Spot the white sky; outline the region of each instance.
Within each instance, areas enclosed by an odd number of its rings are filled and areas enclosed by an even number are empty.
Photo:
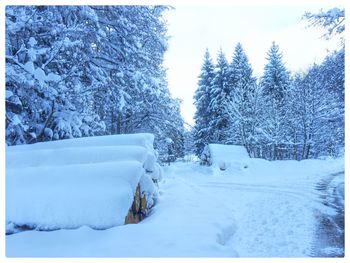
[[[292,72],[307,68],[311,64],[321,62],[326,55],[328,50],[334,50],[337,46],[336,41],[327,41],[321,38],[324,31],[314,28],[306,28],[307,22],[300,20],[305,11],[318,12],[322,7],[325,11],[334,5],[324,5],[260,6],[216,6],[210,5],[194,6],[174,5],[175,9],[166,12],[165,18],[168,22],[169,48],[165,56],[165,66],[168,70],[167,75],[170,91],[172,96],[183,100],[181,112],[186,122],[192,125],[195,108],[193,104],[193,96],[196,89],[205,51],[207,47],[215,63],[218,50],[222,48],[229,62],[231,61],[235,46],[240,41],[247,54],[254,71],[255,76],[261,76],[266,60],[266,53],[274,40],[278,44],[283,54],[284,61],[288,69]]]

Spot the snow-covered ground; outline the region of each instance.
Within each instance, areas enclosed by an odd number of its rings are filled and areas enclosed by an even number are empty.
[[[315,185],[322,180],[338,173],[335,183],[343,184],[344,159],[308,160],[299,162],[295,161],[278,161],[272,162],[256,159],[249,159],[244,166],[222,171],[214,167],[201,166],[197,163],[189,162],[180,162],[164,167],[164,175],[160,185],[160,197],[150,216],[137,225],[126,225],[115,227],[101,231],[92,229],[86,226],[73,230],[61,230],[48,232],[28,231],[6,236],[6,254],[10,257],[300,257],[315,256],[315,247],[325,251],[331,251],[336,249],[320,243],[317,239],[320,215],[332,216],[337,213],[335,208],[326,204]],[[343,190],[339,189],[340,196]]]

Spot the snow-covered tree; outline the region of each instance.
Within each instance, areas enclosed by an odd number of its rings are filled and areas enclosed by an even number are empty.
[[[279,51],[279,47],[273,42],[272,46],[268,52],[267,57],[268,62],[265,66],[263,75],[261,79],[260,84],[262,95],[263,106],[260,110],[260,117],[262,122],[260,127],[260,132],[263,136],[264,140],[261,143],[266,157],[274,160],[279,159],[284,159],[287,148],[286,144],[288,143],[288,111],[286,107],[288,92],[290,85],[290,76],[282,60],[282,55]]]
[[[322,27],[327,30],[327,32],[324,36],[324,37],[329,38],[333,36],[338,34],[342,34],[345,30],[345,10],[344,8],[340,9],[335,7],[328,10],[327,11],[321,10],[317,13],[313,13],[307,12],[304,14],[303,18],[308,20],[310,24],[310,26],[318,26]]]
[[[230,66],[230,76],[229,83],[231,87],[231,91],[227,107],[228,114],[230,122],[229,121],[230,131],[230,143],[244,145],[249,153],[251,152],[254,142],[254,138],[256,119],[255,105],[256,95],[256,80],[252,75],[253,71],[241,44],[239,42],[235,49],[232,62]]]
[[[227,143],[229,136],[229,131],[228,114],[226,109],[229,98],[231,94],[231,88],[229,82],[229,65],[225,56],[221,48],[218,54],[216,68],[215,72],[215,76],[211,83],[210,96],[211,99],[209,107],[210,118],[211,118],[209,125],[209,134],[212,134],[212,142],[217,143]]]
[[[321,65],[314,65],[304,76],[297,78],[294,84],[294,90],[293,94],[295,101],[294,116],[298,116],[300,119],[301,146],[299,159],[314,158],[320,155],[328,155],[337,156],[340,148],[344,147],[344,99],[343,95],[344,89],[344,64],[339,57],[343,52],[339,51],[328,56]],[[336,60],[340,63],[335,64]],[[299,108],[299,112],[295,110]]]
[[[83,121],[85,116],[92,117],[91,121],[97,130],[103,130],[104,126],[99,123],[99,119],[93,115],[89,107],[78,107],[87,104],[91,99],[90,87],[83,82],[84,69],[88,60],[88,50],[90,46],[89,29],[94,30],[88,26],[95,23],[90,16],[89,7],[59,6],[8,6],[6,10],[6,89],[12,93],[13,97],[9,97],[6,118],[6,132],[8,144],[29,143],[45,140],[78,137],[82,136],[84,131]],[[17,101],[17,105],[23,105],[21,112],[14,113],[11,109],[11,101]],[[20,130],[22,135],[17,134]],[[15,138],[23,138],[19,140]]]
[[[94,6],[93,8],[98,16],[98,20],[101,26],[102,34],[105,40],[99,42],[96,48],[97,50],[93,58],[94,63],[99,67],[104,69],[107,73],[108,79],[108,83],[100,88],[99,96],[101,99],[97,105],[98,109],[107,125],[107,129],[111,134],[120,133],[128,133],[133,132],[135,126],[140,127],[140,122],[151,109],[149,105],[167,88],[164,82],[165,74],[164,69],[162,68],[163,56],[167,46],[167,39],[165,35],[166,29],[164,21],[162,21],[161,16],[166,7],[158,6]]]
[[[199,157],[202,152],[205,146],[212,141],[213,136],[212,131],[209,127],[210,122],[212,118],[210,108],[211,96],[211,92],[212,82],[215,76],[214,65],[210,56],[208,48],[205,53],[204,60],[199,78],[198,85],[197,89],[194,96],[196,109],[195,116],[194,115],[195,124],[193,134],[194,140],[195,152]]]
[[[156,144],[170,136],[174,141],[180,155],[183,147],[183,140],[174,138],[174,131],[181,134],[183,127],[178,104],[170,95],[166,81],[166,73],[162,63],[167,46],[166,23],[161,15],[169,7],[163,6],[7,6],[6,11],[6,136],[7,144],[33,143],[39,141],[106,134],[145,132],[153,132],[156,136]],[[171,118],[177,121],[175,131]]]
[[[188,155],[188,156],[196,154],[196,150],[194,140],[194,131],[193,127],[185,127],[184,138],[184,148],[185,156]]]
[[[157,106],[159,113],[149,116],[150,120],[144,124],[150,126],[144,131],[153,132],[158,139],[155,144],[155,147],[158,151],[160,155],[160,160],[167,161],[163,158],[168,154],[168,138],[172,140],[172,150],[173,156],[170,161],[174,161],[178,158],[182,158],[184,155],[184,123],[182,118],[180,114],[180,105],[181,101],[177,99],[173,99],[168,96],[157,103],[166,103],[167,107],[159,105]]]

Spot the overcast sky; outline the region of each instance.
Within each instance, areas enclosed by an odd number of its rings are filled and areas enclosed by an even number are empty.
[[[165,17],[168,22],[168,33],[171,37],[169,41],[169,48],[165,56],[165,66],[168,70],[167,75],[170,91],[173,96],[183,100],[181,111],[186,122],[192,125],[195,108],[193,104],[193,96],[197,87],[198,77],[203,60],[205,49],[208,48],[212,58],[216,61],[217,52],[221,47],[230,63],[235,46],[238,42],[242,43],[254,71],[255,76],[261,76],[266,60],[266,53],[274,40],[279,45],[285,63],[288,69],[293,72],[307,68],[310,64],[321,62],[326,55],[328,50],[334,50],[337,45],[336,41],[327,41],[321,38],[324,31],[313,28],[306,28],[307,23],[301,20],[302,15],[307,11],[316,12],[322,8],[326,10],[331,7],[324,5],[300,6],[175,6],[174,10],[167,11]]]

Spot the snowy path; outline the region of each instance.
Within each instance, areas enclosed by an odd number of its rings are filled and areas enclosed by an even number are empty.
[[[169,171],[173,173],[173,180],[177,180],[177,174],[190,175],[192,177],[185,178],[197,193],[202,193],[204,200],[214,200],[214,207],[210,207],[212,213],[218,216],[207,216],[202,219],[213,222],[206,222],[217,226],[217,241],[224,253],[229,253],[225,256],[254,257],[303,257],[312,255],[314,236],[316,224],[314,216],[315,209],[324,212],[327,208],[322,205],[320,196],[313,188],[311,181],[303,180],[291,180],[281,181],[280,177],[271,176],[263,180],[256,178],[256,173],[252,176],[246,174],[228,175],[222,176],[218,175],[203,177],[203,172],[197,174],[188,170],[188,166],[179,164],[178,167]]]
[[[336,208],[324,204],[324,198],[315,187],[316,183],[333,173],[337,173],[343,171],[343,159],[331,161],[312,160],[303,162],[276,162],[272,163],[260,160],[252,160],[246,169],[222,172],[193,163],[176,163],[164,169],[164,178],[160,185],[161,197],[151,215],[138,225],[129,225],[98,231],[85,227],[75,230],[64,230],[49,232],[28,231],[6,237],[8,256],[60,256],[77,257],[81,256],[92,257],[296,257],[315,256],[315,246],[320,245],[315,235],[318,231],[318,215],[336,216]],[[343,176],[337,176],[340,185],[344,180]],[[327,248],[327,244],[323,244],[323,248]]]

